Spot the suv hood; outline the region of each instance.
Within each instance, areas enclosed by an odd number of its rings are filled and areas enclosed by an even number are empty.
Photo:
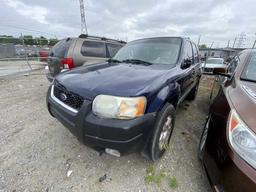
[[[99,94],[103,94],[119,96],[133,96],[146,95],[146,93],[153,90],[157,88],[165,82],[165,75],[168,70],[166,69],[156,69],[153,65],[151,66],[136,65],[124,63],[113,64],[109,63],[103,63],[101,64],[96,64],[89,66],[84,66],[61,74],[56,77],[56,80],[70,91],[78,94],[82,96],[87,99],[91,100]],[[160,81],[163,83],[152,83]]]

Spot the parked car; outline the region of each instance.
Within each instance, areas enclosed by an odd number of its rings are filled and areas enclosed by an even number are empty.
[[[55,76],[63,70],[68,70],[79,66],[93,64],[100,62],[105,61],[109,58],[113,57],[118,50],[126,43],[118,40],[103,38],[105,37],[100,37],[90,36],[82,34],[77,38],[67,38],[60,41],[54,45],[49,54],[48,61],[48,66],[45,67],[47,79],[51,82]]]
[[[237,192],[249,192],[256,191],[256,120],[255,116],[256,112],[256,50],[245,50],[233,58],[225,74],[217,73],[221,75],[219,80],[220,84],[220,88],[218,93],[211,105],[210,112],[201,137],[199,148],[199,156],[202,160],[209,179],[214,191]]]
[[[208,58],[203,65],[203,72],[205,73],[209,73],[211,74],[215,68],[224,69],[228,68],[226,67],[228,66],[224,63],[224,59],[222,58]]]
[[[39,53],[39,58],[40,56],[39,60],[42,62],[47,62],[48,61],[48,57],[50,50],[50,48],[44,48],[40,50]]]
[[[105,150],[107,153],[118,156],[133,151],[141,151],[155,161],[163,155],[169,143],[173,130],[176,110],[180,103],[186,98],[190,100],[195,99],[197,92],[201,75],[201,68],[198,55],[198,47],[188,39],[179,37],[160,37],[137,40],[129,43],[118,51],[114,57],[106,62],[88,66],[84,66],[61,74],[56,77],[53,83],[49,88],[47,96],[47,104],[50,114],[55,117],[75,135],[82,142],[99,150]]]

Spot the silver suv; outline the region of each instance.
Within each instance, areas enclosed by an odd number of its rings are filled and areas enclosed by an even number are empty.
[[[93,64],[104,61],[114,56],[117,51],[126,44],[126,42],[107,38],[103,37],[90,36],[82,34],[77,38],[68,38],[60,40],[57,44],[53,46],[53,47],[49,53],[48,60],[48,66],[45,67],[47,79],[51,82],[56,75],[61,72],[67,70],[80,66],[84,65]]]

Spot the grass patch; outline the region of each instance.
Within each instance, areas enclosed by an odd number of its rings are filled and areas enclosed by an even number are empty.
[[[179,187],[178,186],[177,180],[176,177],[171,177],[169,180],[169,186],[174,189],[175,188]]]
[[[163,178],[165,177],[165,173],[162,171],[161,171],[157,174],[155,170],[154,166],[150,165],[147,169],[146,171],[146,175],[144,179],[146,184],[154,182],[155,183],[156,183],[159,187],[161,183]]]
[[[155,174],[155,167],[152,165],[151,165],[147,168],[146,173],[149,174]]]

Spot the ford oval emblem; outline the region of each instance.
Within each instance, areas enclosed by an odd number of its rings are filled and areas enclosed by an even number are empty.
[[[60,99],[63,101],[66,101],[67,99],[67,95],[65,93],[61,93],[60,95]]]

